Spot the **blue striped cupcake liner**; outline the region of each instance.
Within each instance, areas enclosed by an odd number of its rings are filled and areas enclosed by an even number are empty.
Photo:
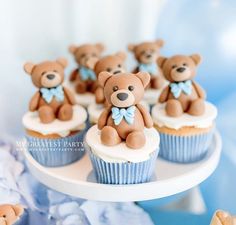
[[[66,165],[74,162],[80,159],[84,154],[83,136],[84,136],[86,129],[84,129],[84,130],[77,133],[76,134],[61,138],[50,139],[46,139],[34,137],[32,136],[26,135],[27,143],[27,148],[35,160],[39,163],[44,166],[51,167],[57,167]]]
[[[98,183],[109,184],[114,184],[118,185],[127,184],[133,184],[142,183],[150,181],[151,178],[153,174],[155,167],[156,160],[159,150],[159,149],[155,150],[154,152],[150,154],[150,159],[147,160],[142,162],[134,163],[130,162],[120,163],[107,162],[98,157],[94,154],[92,152],[90,148],[87,145],[89,154],[97,180]]]
[[[204,158],[207,153],[209,147],[212,140],[213,135],[213,131],[214,129],[211,130],[211,131],[199,134],[194,135],[182,136],[173,135],[159,132],[160,136],[160,151],[159,156],[164,159],[170,161],[178,163],[191,163],[196,162]]]

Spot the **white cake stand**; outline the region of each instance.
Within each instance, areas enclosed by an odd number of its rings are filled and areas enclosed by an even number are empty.
[[[90,161],[87,154],[80,160],[77,162],[67,166],[52,168],[43,167],[34,160],[28,151],[25,151],[25,157],[30,171],[38,180],[50,188],[62,193],[85,199],[101,201],[117,202],[140,201],[161,198],[173,195],[185,191],[194,187],[209,177],[217,167],[220,157],[222,145],[221,138],[218,132],[215,132],[213,140],[206,157],[202,160],[196,163],[188,164],[178,164],[165,161],[161,159],[157,159],[156,164],[155,173],[151,182],[147,183],[130,185],[112,185],[100,184],[96,182]]]

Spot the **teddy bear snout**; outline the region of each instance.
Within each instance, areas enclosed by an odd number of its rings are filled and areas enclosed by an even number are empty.
[[[126,100],[128,98],[128,94],[126,93],[118,93],[117,96],[118,99],[122,101]]]
[[[43,87],[50,88],[58,86],[62,81],[63,78],[62,77],[60,74],[53,71],[50,71],[46,73],[41,77],[41,83]]]
[[[47,77],[49,80],[53,80],[55,77],[55,75],[53,74],[48,74]]]
[[[180,67],[175,70],[180,73],[184,72],[186,68],[182,67]]]

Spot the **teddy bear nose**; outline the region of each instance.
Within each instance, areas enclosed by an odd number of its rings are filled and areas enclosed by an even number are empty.
[[[185,68],[183,67],[179,67],[176,71],[180,73],[184,72],[185,70]]]
[[[122,72],[119,70],[117,70],[113,72],[113,74],[117,74]]]
[[[53,74],[49,74],[48,73],[47,78],[50,80],[54,79],[55,75]]]
[[[146,57],[147,58],[151,58],[153,56],[151,54],[147,54]]]
[[[128,98],[128,94],[126,93],[118,93],[117,96],[118,99],[122,101],[126,100]]]

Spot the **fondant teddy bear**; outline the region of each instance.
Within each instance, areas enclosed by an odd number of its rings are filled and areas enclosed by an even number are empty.
[[[162,92],[159,98],[159,102],[162,103],[166,102],[166,114],[172,117],[177,117],[181,116],[184,112],[194,116],[199,116],[203,114],[205,110],[205,105],[204,100],[206,96],[204,91],[193,79],[196,74],[196,70],[201,60],[200,55],[196,54],[190,56],[178,55],[168,58],[163,57],[159,57],[157,60],[159,66],[162,70],[165,77],[170,83]]]
[[[78,93],[82,94],[88,92],[94,93],[97,87],[97,79],[96,75],[94,71],[94,67],[96,63],[99,59],[104,49],[103,45],[98,43],[98,44],[91,45],[93,44],[86,44],[79,46],[72,45],[69,47],[69,51],[73,54],[76,62],[77,62],[78,66],[71,74],[70,77],[70,81],[75,83],[75,91]]]
[[[146,87],[148,88],[159,89],[163,87],[164,83],[164,79],[162,76],[161,72],[158,67],[156,61],[159,56],[160,47],[161,49],[164,45],[164,41],[160,39],[156,40],[158,41],[152,42],[144,42],[136,45],[132,44],[129,45],[128,48],[131,52],[133,52],[135,57],[139,64],[134,70],[133,72],[135,73],[140,72],[148,72],[151,76],[150,84]]]
[[[227,212],[221,211],[223,210],[219,210],[217,211],[216,211],[211,221],[211,224],[209,225],[236,225],[236,217],[231,215]]]
[[[145,88],[150,81],[150,75],[145,72],[140,72],[136,74],[122,73],[115,75],[108,72],[101,72],[98,77],[99,83],[104,89],[104,95],[110,106],[105,109],[99,118],[98,123],[98,127],[101,131],[101,142],[105,145],[109,146],[113,146],[119,144],[123,139],[129,148],[136,149],[143,147],[145,144],[146,139],[144,133],[144,127],[150,128],[154,125],[151,117],[148,111],[139,103],[143,97]]]
[[[24,208],[20,205],[16,205],[4,204],[5,205],[0,205],[0,225],[12,225],[16,222],[17,222],[20,217],[24,212]]]
[[[38,64],[34,64],[29,62],[24,65],[24,71],[30,75],[33,83],[39,89],[32,98],[29,104],[29,110],[33,112],[34,111],[38,111],[40,120],[43,123],[50,123],[56,118],[63,121],[66,121],[71,119],[73,115],[73,110],[72,105],[76,104],[73,94],[66,88],[62,86],[64,78],[64,70],[67,65],[67,61],[63,58],[60,58],[55,61],[46,61]]]
[[[125,72],[125,67],[124,63],[126,58],[126,54],[123,52],[119,52],[113,55],[106,56],[100,59],[96,64],[94,68],[94,70],[97,76],[98,78],[98,76],[101,72],[106,71],[110,73],[115,75],[116,74]],[[102,104],[106,103],[102,85],[101,87],[99,84],[95,92],[96,103],[101,104]]]

